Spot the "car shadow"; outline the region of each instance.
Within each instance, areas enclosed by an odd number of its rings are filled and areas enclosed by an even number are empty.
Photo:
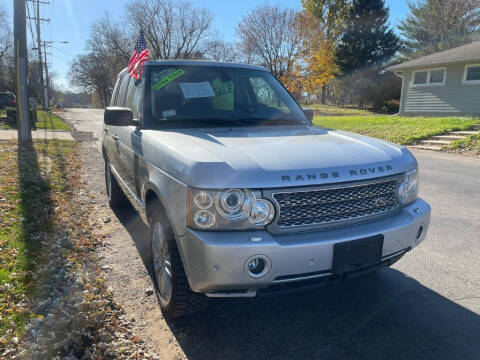
[[[288,295],[247,299],[212,299],[209,308],[200,314],[178,319],[165,319],[188,359],[480,359],[480,316],[462,305],[444,297],[403,273],[393,268],[386,268],[367,276],[307,292]],[[128,207],[114,212],[130,234],[146,267],[148,263],[147,228],[133,208]]]

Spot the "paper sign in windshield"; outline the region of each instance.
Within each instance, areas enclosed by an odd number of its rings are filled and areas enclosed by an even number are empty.
[[[179,84],[185,98],[186,99],[191,99],[209,97],[215,97],[215,93],[209,81],[205,81],[203,82],[193,83],[189,83],[185,82]]]
[[[152,88],[155,92],[167,85],[174,80],[183,75],[186,73],[184,69],[179,69],[162,78],[153,85]]]

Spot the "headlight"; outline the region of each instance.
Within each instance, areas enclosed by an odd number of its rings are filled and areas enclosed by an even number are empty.
[[[397,198],[401,206],[407,205],[417,199],[418,193],[418,173],[417,169],[413,169],[403,174],[398,187],[397,192]]]
[[[258,199],[260,192],[256,192],[246,189],[206,190],[190,189],[189,194],[188,225],[193,228],[215,230],[242,229],[260,229],[269,224],[273,220],[275,213],[274,206],[270,201],[263,199]]]

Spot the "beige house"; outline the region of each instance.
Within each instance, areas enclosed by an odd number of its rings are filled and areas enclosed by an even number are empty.
[[[403,79],[400,107],[400,115],[480,115],[480,41],[470,44],[430,55],[390,67],[386,70],[392,71]]]

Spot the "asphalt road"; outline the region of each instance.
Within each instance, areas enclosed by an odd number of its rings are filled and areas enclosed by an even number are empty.
[[[163,359],[313,359],[480,359],[480,161],[449,154],[421,151],[413,151],[419,161],[421,186],[419,195],[432,205],[432,220],[428,236],[424,242],[391,268],[381,270],[371,276],[307,293],[277,297],[254,299],[222,299],[213,301],[208,310],[198,315],[174,321],[163,319],[153,296],[145,296],[144,289],[151,283],[145,268],[145,228],[131,208],[114,214],[105,206],[105,214],[113,216],[112,227],[104,229],[111,236],[108,245],[101,253],[108,270],[107,279],[117,301],[122,303],[128,314],[137,318],[135,329]],[[96,197],[104,202],[103,177],[103,165],[98,151],[103,111],[91,109],[77,109],[59,114],[69,120],[77,130],[74,135],[81,143],[87,178]]]

